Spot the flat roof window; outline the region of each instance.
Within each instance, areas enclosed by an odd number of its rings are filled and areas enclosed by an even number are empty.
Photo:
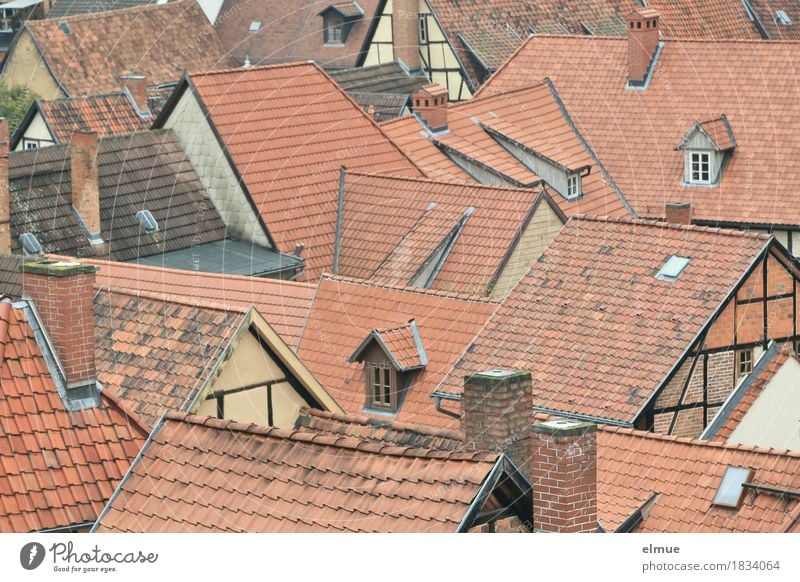
[[[662,267],[656,275],[656,279],[672,282],[676,281],[692,259],[676,255],[672,255],[667,259]]]
[[[792,20],[784,10],[777,10],[775,14],[775,21],[780,24],[786,26],[792,25]]]
[[[261,26],[261,22],[259,21],[252,21],[250,24],[249,31],[251,32],[255,32],[259,31]]]
[[[136,216],[141,226],[145,231],[150,232],[154,232],[158,230],[158,222],[149,210],[144,209],[137,212]]]
[[[752,475],[752,470],[748,468],[728,466],[726,470],[716,494],[712,502],[713,505],[732,508],[739,508],[744,492],[744,484],[749,482]]]
[[[36,236],[32,233],[27,232],[20,235],[20,242],[26,255],[37,255],[42,253],[43,249]]]

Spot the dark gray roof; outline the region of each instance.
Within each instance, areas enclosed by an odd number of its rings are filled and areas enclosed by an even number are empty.
[[[143,265],[155,266],[167,268],[237,275],[270,276],[285,272],[292,272],[302,266],[302,259],[295,256],[281,253],[245,242],[228,239],[203,244],[180,250],[140,258],[133,261]]]
[[[102,12],[132,7],[141,5],[154,3],[156,0],[104,0],[100,1],[96,0],[57,0],[47,13],[46,18],[58,18],[75,15]]]
[[[348,93],[354,92],[371,93],[402,94],[406,95],[431,82],[423,75],[412,75],[396,61],[384,64],[350,69],[329,71],[330,76]]]
[[[22,290],[20,266],[22,262],[22,257],[11,255],[0,255],[0,297],[5,296],[15,300],[21,298]]]
[[[363,110],[367,110],[371,105],[375,110],[375,119],[379,122],[387,121],[401,116],[409,99],[408,95],[399,94],[377,93],[349,92],[349,94]]]
[[[225,226],[171,130],[159,130],[101,139],[99,146],[99,171],[102,236],[106,244],[91,246],[72,211],[70,162],[68,146],[60,145],[22,152],[13,152],[9,155],[12,227],[12,251],[20,254],[19,236],[26,231],[35,234],[46,253],[63,254],[78,257],[101,257],[117,260],[129,260],[138,257],[158,254],[225,238]],[[159,229],[150,235],[140,225],[135,213],[144,209],[149,210],[158,222]]]

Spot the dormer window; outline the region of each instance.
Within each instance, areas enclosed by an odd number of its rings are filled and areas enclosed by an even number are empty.
[[[573,199],[579,197],[581,194],[581,178],[579,174],[570,174],[567,178],[567,192],[566,199]]]
[[[358,3],[354,2],[335,4],[330,5],[318,14],[323,17],[323,29],[324,41],[325,45],[342,46],[345,44],[353,23],[363,17],[364,11]]]
[[[414,320],[403,326],[371,330],[349,358],[349,362],[364,362],[365,396],[365,409],[379,412],[395,414],[402,404],[403,397],[415,371],[423,369],[428,363],[419,330]]]
[[[736,142],[727,119],[724,115],[719,118],[701,122],[696,122],[684,136],[676,149],[684,151],[684,170],[683,183],[686,185],[713,186],[719,183],[725,162],[732,154],[736,146]]]

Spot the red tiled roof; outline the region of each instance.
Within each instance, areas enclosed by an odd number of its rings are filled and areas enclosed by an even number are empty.
[[[345,182],[339,274],[398,285],[409,285],[413,276],[465,216],[470,207],[474,211],[466,218],[459,235],[433,283],[432,288],[458,292],[484,294],[502,264],[507,252],[513,245],[534,205],[538,203],[551,204],[542,188],[520,189],[404,178],[398,178],[347,172]]]
[[[95,338],[98,379],[108,393],[112,394],[122,402],[126,409],[134,412],[151,428],[166,410],[183,410],[190,404],[213,368],[244,316],[241,311],[229,311],[209,303],[199,306],[193,301],[181,302],[177,297],[165,302],[158,294],[152,295],[144,292],[100,289],[95,297]]]
[[[289,432],[170,412],[100,522],[98,532],[216,532],[454,532],[496,461],[498,454],[445,452],[301,430]]]
[[[535,407],[589,415],[630,423],[750,266],[769,243],[769,237],[734,231],[624,220],[572,218],[480,332],[460,366],[455,367],[443,383],[445,390],[460,393],[463,375],[498,367],[531,370]],[[654,277],[667,259],[675,254],[691,260],[674,283]]]
[[[729,127],[725,116],[722,117],[696,123],[696,126],[700,128],[708,137],[720,151],[724,151],[732,149],[736,146],[735,138],[732,133]]]
[[[792,355],[791,343],[776,353],[756,377],[747,379],[749,386],[739,402],[727,413],[728,417],[712,437],[714,440],[727,441],[736,428],[769,383],[778,371]]]
[[[21,309],[12,307],[9,303],[0,302],[0,453],[0,532],[26,532],[82,524],[95,520],[140,449],[147,435],[140,425],[122,411],[113,397],[103,393],[103,406],[72,412],[66,411],[30,325]]]
[[[800,146],[795,138],[800,130],[794,79],[785,72],[800,65],[798,44],[785,42],[709,41],[666,40],[649,83],[644,90],[626,90],[628,44],[626,39],[560,37],[534,37],[484,86],[479,95],[505,91],[539,82],[544,76],[550,77],[574,122],[638,214],[647,217],[663,217],[665,202],[691,202],[695,220],[764,224],[800,224],[800,209],[785,193],[785,185],[800,180]],[[684,153],[673,148],[697,120],[718,118],[725,114],[738,144],[724,167],[719,187],[683,187]],[[769,87],[769,102],[764,102],[764,87]]]
[[[136,292],[143,292],[164,301],[175,300],[183,304],[203,307],[211,303],[231,311],[245,311],[251,305],[255,306],[269,323],[290,346],[295,347],[308,313],[315,290],[316,285],[281,280],[186,271],[119,262],[82,259],[82,262],[98,266],[100,270],[96,274],[96,285],[101,288],[108,287]]]
[[[202,10],[195,0],[182,0],[163,4],[150,4],[118,10],[53,19],[29,20],[23,25],[31,34],[56,80],[69,96],[82,96],[119,90],[121,76],[130,70],[145,76],[151,84],[159,84],[178,80],[186,70],[205,70],[220,66],[228,66],[230,62],[213,28]]]
[[[503,147],[482,125],[494,130],[540,153],[575,168],[590,166],[590,173],[582,178],[582,197],[571,202],[556,194],[552,197],[567,216],[580,213],[608,216],[630,216],[624,202],[604,178],[600,169],[573,130],[548,83],[539,82],[533,86],[505,94],[476,98],[448,107],[448,134],[437,135],[433,139],[525,185],[540,179]],[[472,183],[473,179],[421,133],[422,127],[414,117],[406,117],[380,125],[386,132],[430,177]]]
[[[37,104],[48,126],[54,134],[57,143],[68,143],[75,132],[82,131],[95,131],[100,138],[131,133],[148,129],[153,118],[141,118],[126,93],[119,92],[109,94],[84,97],[59,99],[47,101],[37,100]]]
[[[754,468],[753,483],[798,491],[800,487],[800,453],[761,449],[739,445],[734,446],[603,426],[598,432],[598,505],[600,522],[607,531],[613,531],[654,493],[658,494],[645,520],[633,531],[646,533],[683,532],[782,532],[793,524],[800,501],[762,493],[752,496],[746,493],[740,510],[712,505],[727,466]]]
[[[414,165],[340,88],[317,66],[311,63],[251,68],[193,75],[190,80],[242,177],[245,185],[279,249],[293,251],[297,243],[305,244],[306,279],[313,279],[332,264],[339,168],[343,165],[354,171],[369,171],[416,177],[423,175]]]
[[[418,326],[429,362],[427,366],[415,374],[396,419],[432,427],[455,427],[457,421],[436,411],[429,394],[458,359],[497,306],[493,301],[428,290],[396,288],[349,279],[324,276],[320,282],[298,349],[298,354],[309,369],[345,411],[362,414],[365,398],[365,387],[363,379],[363,363],[349,363],[347,359],[372,329],[403,325],[413,318]]]
[[[215,27],[226,50],[241,64],[247,55],[253,65],[305,60],[313,60],[325,67],[351,67],[356,66],[370,28],[381,15],[376,12],[383,3],[378,0],[359,0],[358,4],[365,10],[363,17],[352,20],[351,28],[343,46],[325,45],[323,19],[320,13],[330,6],[336,6],[342,12],[356,16],[354,3],[337,3],[330,0],[314,0],[289,4],[281,0],[225,0],[220,10]],[[250,32],[251,22],[261,22],[258,31]]]
[[[796,0],[744,0],[751,8],[758,19],[759,23],[765,30],[768,38],[775,40],[800,40],[800,7]],[[779,11],[783,11],[788,18],[789,23],[779,22]]]
[[[379,339],[388,352],[388,356],[398,365],[401,371],[421,368],[426,365],[427,360],[424,356],[424,350],[422,354],[416,343],[416,339],[411,324],[372,330],[368,338]],[[352,356],[350,360],[356,360]]]

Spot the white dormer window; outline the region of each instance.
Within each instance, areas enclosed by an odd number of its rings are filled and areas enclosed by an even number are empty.
[[[566,198],[570,200],[579,197],[581,194],[581,178],[579,174],[571,174],[567,176],[567,187]]]
[[[689,158],[687,166],[688,174],[686,178],[687,183],[698,184],[710,184],[712,181],[712,152],[694,151],[689,150],[687,154]]]

